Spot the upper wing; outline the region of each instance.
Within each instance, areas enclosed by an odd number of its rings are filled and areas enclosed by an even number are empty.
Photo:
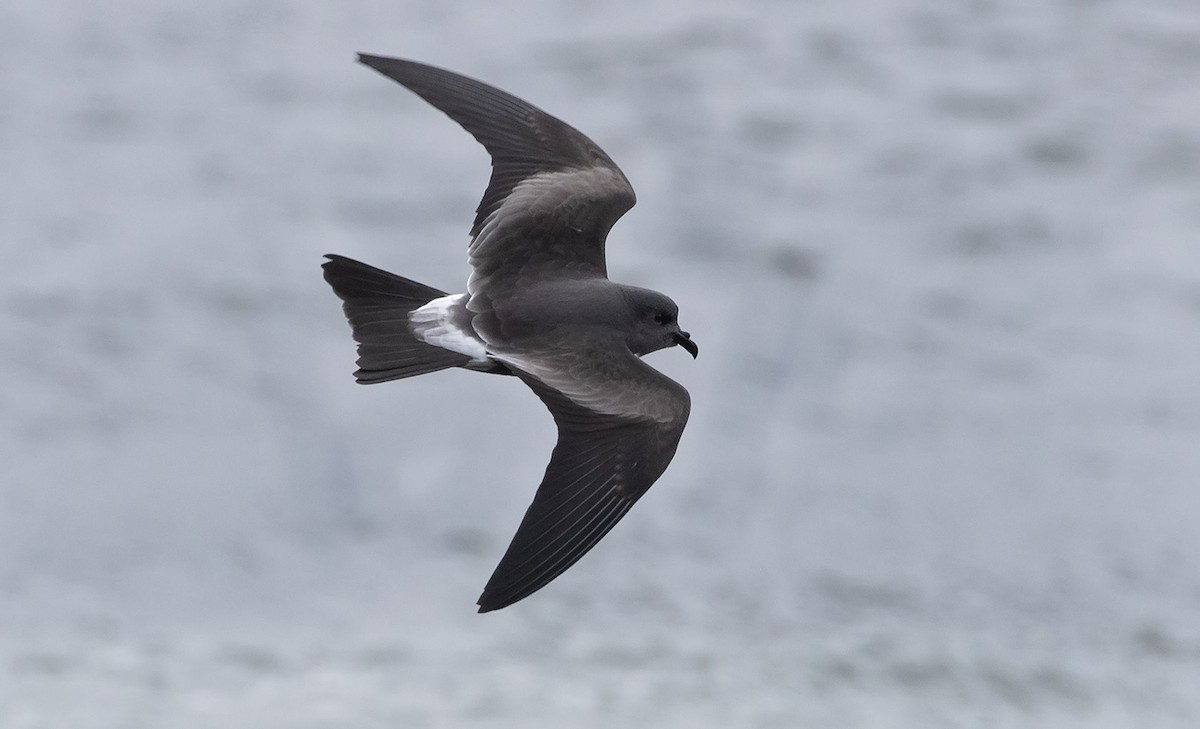
[[[633,189],[619,168],[594,142],[572,127],[523,100],[488,85],[453,72],[406,60],[361,54],[358,60],[415,92],[469,131],[491,154],[493,171],[475,218],[469,255],[473,270],[469,286],[472,311],[489,311],[491,301],[522,285],[523,277],[606,277],[604,241],[614,222],[636,203]]]
[[[551,412],[558,426],[558,440],[539,489],[507,550],[478,600],[480,613],[502,608],[531,594],[557,577],[590,550],[656,481],[672,459],[690,411],[688,391],[625,350],[621,356],[595,350],[502,359],[534,390]],[[605,356],[598,364],[585,357]]]

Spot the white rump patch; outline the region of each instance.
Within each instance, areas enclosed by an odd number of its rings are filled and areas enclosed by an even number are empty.
[[[471,357],[476,363],[485,364],[489,358],[484,344],[474,332],[466,330],[455,321],[456,316],[461,319],[465,316],[464,309],[469,294],[458,294],[437,298],[409,313],[410,327],[415,337],[428,344]]]

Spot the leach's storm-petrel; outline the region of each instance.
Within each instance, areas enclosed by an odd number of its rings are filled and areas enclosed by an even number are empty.
[[[363,54],[358,60],[411,90],[459,124],[488,150],[493,170],[470,232],[468,293],[453,295],[344,257],[329,254],[323,275],[340,299],[358,345],[358,382],[376,383],[454,367],[517,376],[541,398],[557,423],[558,439],[542,481],[512,541],[478,600],[480,613],[506,607],[545,586],[591,549],[656,481],[672,459],[691,409],[687,390],[639,359],[645,354],[678,344],[695,357],[699,349],[677,322],[677,304],[659,292],[615,283],[607,278],[604,247],[608,230],[636,202],[631,184],[607,154],[581,132],[515,96],[453,72],[410,61]]]

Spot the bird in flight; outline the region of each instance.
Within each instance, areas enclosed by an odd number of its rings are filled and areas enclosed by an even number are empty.
[[[465,293],[452,294],[332,253],[323,265],[324,277],[341,301],[358,347],[356,380],[367,385],[455,367],[518,377],[541,399],[557,423],[558,439],[542,481],[514,537],[478,600],[479,613],[503,608],[539,590],[579,560],[618,522],[664,471],[674,455],[691,408],[687,390],[640,359],[645,354],[678,344],[695,358],[699,348],[679,325],[677,304],[659,292],[609,281],[605,261],[605,239],[613,224],[636,203],[631,184],[609,156],[581,132],[527,102],[482,82],[439,68],[407,60],[360,54],[359,61],[401,84],[450,117],[488,150],[493,168],[471,229],[468,259],[471,269]]]

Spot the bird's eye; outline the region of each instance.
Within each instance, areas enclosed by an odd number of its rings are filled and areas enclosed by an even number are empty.
[[[653,317],[654,322],[661,325],[670,323],[673,321],[673,317],[667,312],[656,312]]]

